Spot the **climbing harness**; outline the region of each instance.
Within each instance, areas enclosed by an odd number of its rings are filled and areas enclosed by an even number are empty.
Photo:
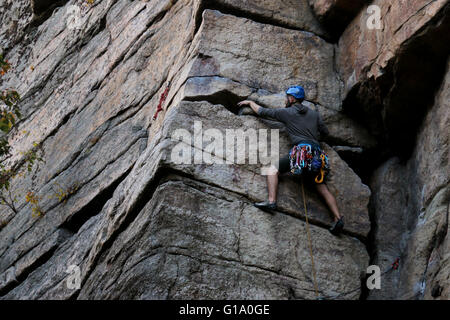
[[[313,157],[312,152],[312,145],[302,143],[297,145],[292,148],[289,154],[290,162],[291,172],[296,175],[301,175],[304,170],[311,170],[311,161]]]
[[[295,175],[301,175],[305,171],[312,173],[318,173],[315,182],[319,184],[323,182],[330,169],[329,166],[328,158],[324,151],[318,146],[314,144],[304,143],[300,143],[292,148],[289,153],[290,165],[291,172]]]
[[[170,88],[170,81],[169,81],[165,90],[161,95],[159,103],[156,111],[153,117],[153,120],[156,120],[158,116],[159,112],[163,110],[162,107],[162,106],[166,99],[168,95]]]
[[[310,234],[308,217],[306,203],[306,199],[304,189],[303,176],[302,179],[301,183],[302,187],[302,195],[304,206],[305,215],[306,223],[307,234],[309,245],[310,256],[312,268],[313,277],[315,290],[316,298],[318,298],[319,297],[318,288],[316,277],[316,273],[315,269],[313,253],[312,248],[312,243]]]

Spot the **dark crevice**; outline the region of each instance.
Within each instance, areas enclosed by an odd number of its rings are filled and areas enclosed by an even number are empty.
[[[29,27],[37,27],[47,20],[53,13],[55,9],[64,5],[69,1],[67,0],[33,0],[32,2],[31,0],[34,16],[33,20]]]
[[[346,28],[351,22],[359,13],[363,7],[373,0],[365,0],[361,1],[351,0],[344,1],[340,1],[334,1],[335,4],[333,8],[327,12],[328,13],[321,17],[317,17],[318,20],[329,33],[332,41],[337,42],[342,34]]]
[[[360,123],[366,126],[378,140],[378,147],[363,157],[355,171],[361,176],[363,181],[369,181],[376,169],[390,158],[396,156],[400,158],[400,164],[406,165],[417,145],[417,137],[426,115],[434,105],[437,92],[441,87],[445,75],[448,71],[446,67],[449,53],[448,44],[450,40],[448,31],[450,24],[450,7],[448,3],[431,21],[413,36],[400,48],[395,57],[384,69],[384,74],[376,80],[372,78],[354,87],[348,95],[344,103],[344,111]],[[365,244],[370,258],[369,264],[374,264],[377,258],[377,249],[376,236],[378,229],[375,213],[374,199],[376,195],[372,193],[368,206],[371,229]],[[362,282],[361,300],[368,300],[371,291],[365,285],[368,275]],[[400,261],[405,261],[404,252],[399,254]]]
[[[66,115],[64,117],[61,121],[59,125],[48,134],[46,138],[42,141],[42,143],[48,139],[56,135],[57,132],[70,120],[72,116],[76,113],[77,109],[75,109]]]
[[[367,280],[370,275],[367,274],[366,276],[361,278],[361,292],[359,298],[360,301],[363,301],[368,300],[369,293],[370,291],[367,287],[366,282],[367,284]],[[371,265],[371,263],[368,264]]]
[[[437,285],[436,283],[431,291],[431,295],[433,298],[437,298],[440,297],[444,288],[438,284]]]
[[[367,127],[383,147],[378,153],[383,158],[392,155],[399,156],[402,160],[406,160],[410,157],[415,145],[417,133],[426,114],[433,105],[435,97],[445,75],[447,60],[449,53],[448,45],[450,38],[448,31],[450,24],[450,4],[447,4],[431,21],[407,41],[398,51],[397,56],[385,67],[383,75],[376,79],[371,78],[354,87],[347,96],[343,104],[344,112]]]
[[[371,78],[352,88],[343,103],[343,112],[356,121],[368,128],[377,141],[377,146],[358,155],[342,155],[343,158],[361,179],[363,183],[368,184],[373,173],[379,166],[393,156],[397,156],[401,159],[401,163],[406,163],[416,145],[416,138],[424,118],[433,105],[437,91],[440,87],[446,71],[446,65],[449,52],[447,44],[450,40],[448,30],[450,23],[449,5],[445,6],[433,19],[402,46],[397,55],[384,69],[384,74],[375,80]]]
[[[369,200],[368,210],[370,223],[371,225],[370,231],[368,235],[367,240],[365,243],[366,249],[369,256],[369,265],[373,265],[376,259],[376,249],[377,251],[376,243],[376,239],[375,239],[377,231],[376,217],[375,215],[374,194],[372,193]],[[369,296],[370,292],[366,284],[367,280],[370,275],[366,273],[366,276],[361,279],[361,291],[360,300],[367,300]]]
[[[5,296],[7,293],[11,291],[15,288],[20,284],[18,281],[13,281],[1,289],[0,290],[0,298]]]
[[[195,16],[195,22],[194,37],[195,39],[195,35],[197,35],[203,21],[203,13],[205,9],[207,9],[206,5],[206,1],[201,1],[198,9]]]
[[[168,8],[170,9],[161,12],[153,19],[146,24],[147,27],[149,27],[153,25],[158,23],[163,20],[166,15],[170,10],[172,8]],[[146,7],[142,8],[145,9],[145,8]]]
[[[205,101],[210,103],[214,105],[221,105],[225,107],[229,111],[238,116],[240,110],[236,104],[241,101],[247,97],[241,97],[227,90],[223,90],[215,93],[211,95],[204,96],[186,97],[182,100],[185,101],[195,102],[198,101]]]
[[[300,298],[296,295],[295,291],[292,286],[288,286],[288,300],[299,300]]]
[[[56,245],[53,247],[36,260],[21,273],[16,279],[16,281],[12,282],[11,283],[0,290],[0,297],[2,297],[17,287],[26,280],[29,275],[35,270],[49,261],[54,254],[56,250],[59,247]]]
[[[68,0],[56,0],[58,1],[50,0],[32,0],[33,13],[38,16],[45,14],[49,12],[51,13],[55,7],[62,6],[63,4],[68,2]]]
[[[337,152],[341,158],[342,158],[361,180],[364,185],[369,185],[374,171],[382,164],[386,162],[392,156],[389,150],[384,150],[382,146],[378,146],[371,149],[365,149],[360,153],[340,151]]]
[[[108,128],[112,128],[120,126],[122,124],[128,120],[132,118],[141,110],[143,105],[142,106],[139,102],[138,104],[134,104],[124,109],[119,111],[115,116],[108,120]],[[134,130],[140,126],[133,126],[132,128],[134,132]],[[147,136],[143,137],[147,139]]]
[[[98,24],[94,24],[93,28],[82,38],[80,39],[79,44],[75,45],[78,51],[79,51],[85,46],[96,36],[106,29],[107,15],[105,14],[101,19]]]
[[[135,220],[138,215],[143,209],[148,202],[153,198],[153,195],[159,185],[161,180],[167,173],[164,167],[160,167],[156,172],[153,178],[146,186],[140,194],[135,202],[124,220],[120,226],[109,238],[104,244],[97,256],[92,264],[93,266],[82,282],[82,287],[89,278],[95,267],[98,263],[104,259],[112,245],[122,232],[126,230],[131,223]],[[72,298],[77,299],[79,292]]]
[[[367,128],[371,134],[375,136],[381,143],[387,140],[384,132],[382,128],[382,119],[380,111],[382,103],[382,97],[379,87],[372,79],[367,81],[363,84],[357,84],[350,90],[343,101],[342,108],[342,112]],[[380,83],[386,78],[386,74],[378,79],[378,82]],[[391,83],[392,79],[389,79],[386,83]]]
[[[131,167],[130,169],[117,179],[109,186],[92,199],[90,202],[79,211],[74,214],[59,227],[62,229],[68,230],[74,234],[78,233],[82,226],[91,218],[101,212],[102,209],[108,200],[112,198],[115,190],[131,171]]]

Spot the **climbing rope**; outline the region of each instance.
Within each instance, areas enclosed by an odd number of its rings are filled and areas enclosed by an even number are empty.
[[[306,221],[307,235],[309,244],[310,256],[311,260],[313,277],[315,290],[316,297],[319,298],[318,287],[316,277],[316,273],[315,269],[313,253],[312,248],[312,243],[310,234],[308,217],[306,203],[306,199],[304,189],[303,176],[301,180],[302,190],[302,194],[304,206],[305,215]]]
[[[159,112],[163,110],[162,107],[162,106],[166,99],[168,95],[170,88],[170,81],[169,81],[165,90],[161,95],[159,103],[156,111],[153,117],[153,120],[156,120],[158,116]]]

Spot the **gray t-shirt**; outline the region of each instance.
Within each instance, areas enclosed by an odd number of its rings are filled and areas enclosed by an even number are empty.
[[[298,144],[303,141],[311,141],[319,144],[319,139],[327,136],[329,132],[326,126],[323,122],[318,112],[299,103],[297,103],[287,108],[278,108],[274,109],[261,107],[259,110],[258,115],[264,117],[269,117],[284,123],[287,132],[291,140],[294,145]]]

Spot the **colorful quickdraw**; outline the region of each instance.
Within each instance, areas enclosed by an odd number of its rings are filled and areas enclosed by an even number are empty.
[[[301,175],[304,170],[315,173],[315,172],[319,172],[315,180],[318,184],[322,183],[325,177],[329,171],[329,165],[327,156],[320,147],[314,147],[310,144],[304,143],[300,143],[292,148],[289,153],[290,163],[291,172],[296,175]]]
[[[309,167],[310,169],[311,163],[311,159],[313,158],[312,153],[312,149],[311,145],[307,144],[300,144],[293,147],[290,152],[290,166],[292,174],[300,175],[305,167]]]

